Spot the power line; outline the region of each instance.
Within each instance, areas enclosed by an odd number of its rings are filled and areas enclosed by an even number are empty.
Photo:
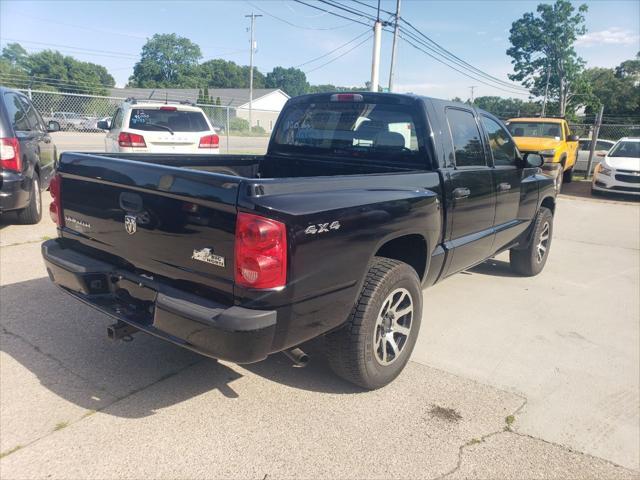
[[[312,27],[300,25],[294,23],[283,18],[279,17],[256,5],[251,2],[245,0],[245,3],[256,9],[260,11],[266,15],[286,24],[293,27],[302,29],[319,31],[334,30],[347,27],[351,24],[340,25],[332,27],[323,28],[319,27]]]
[[[24,40],[8,38],[4,37],[4,41],[20,42],[24,43],[31,44],[43,45],[51,47],[56,47],[87,51],[85,52],[98,54],[99,53],[107,54],[113,56],[119,56],[131,58],[139,58],[135,55],[133,55],[122,52],[118,52],[105,50],[89,49],[84,48],[80,47],[75,47],[67,45],[55,44],[47,42],[43,42]]]
[[[372,35],[370,35],[362,41],[343,53],[325,63],[305,72],[307,74],[317,70],[343,57],[368,41],[372,38]]]
[[[462,59],[448,50],[415,27],[412,23],[403,18],[399,19],[406,24],[419,35],[441,52],[440,55],[449,57],[455,59],[453,61],[462,67],[472,70],[481,75],[495,82],[498,82],[509,88],[524,90],[529,91],[525,88],[520,86],[503,80],[487,73]],[[426,48],[433,48],[428,46],[423,44]]]
[[[355,9],[347,7],[337,2],[326,0],[316,0],[334,8],[344,11],[353,15],[368,18],[366,19],[376,22],[376,17],[369,15],[362,11]]]
[[[363,36],[369,34],[369,29],[368,31],[363,32],[347,42],[332,50],[322,55],[295,66],[294,68],[298,68],[300,67],[316,61],[330,55],[335,52],[341,49],[357,40]]]
[[[493,88],[513,94],[520,95],[528,95],[528,93],[521,92],[517,91],[511,91],[488,83],[469,74],[464,71],[457,68],[447,63],[426,50],[425,50],[406,38],[401,34],[400,38],[416,49],[424,53],[435,60],[465,76]]]
[[[353,2],[367,7],[373,9],[377,11],[378,9],[381,12],[391,15],[395,15],[395,13],[390,11],[379,8],[380,7],[371,5],[359,0],[350,0]]]
[[[501,90],[523,95],[525,94],[530,95],[529,91],[521,88],[517,89],[510,86],[505,86],[499,83],[497,85],[490,79],[484,79],[473,71],[452,61],[451,59],[436,51],[414,34],[403,29],[401,29],[402,38],[414,47],[438,61],[444,65],[468,77],[486,85]],[[427,48],[427,50],[418,47],[415,43],[409,42],[408,38],[409,38],[423,47]],[[455,64],[453,65],[447,62],[452,62]],[[438,54],[440,58],[434,56]]]
[[[370,25],[361,21],[351,18],[323,8],[313,5],[301,0],[292,0],[306,6],[332,15],[340,18],[344,19],[366,26],[370,27]]]

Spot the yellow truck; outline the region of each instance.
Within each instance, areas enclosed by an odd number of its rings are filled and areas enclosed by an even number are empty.
[[[523,153],[537,153],[543,156],[545,163],[542,168],[556,175],[556,189],[559,191],[563,182],[571,183],[578,153],[578,136],[571,133],[569,126],[565,119],[552,117],[535,117],[533,118],[513,118],[505,122],[519,149]]]

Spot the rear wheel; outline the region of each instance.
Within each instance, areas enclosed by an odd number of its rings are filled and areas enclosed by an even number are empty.
[[[35,224],[39,223],[42,217],[42,202],[39,178],[38,174],[34,172],[34,175],[31,184],[30,200],[27,207],[17,212],[18,221],[22,224]]]
[[[532,237],[530,243],[526,249],[510,249],[510,265],[512,270],[521,275],[528,276],[534,276],[540,273],[543,269],[546,263],[548,257],[551,244],[553,229],[553,214],[549,208],[541,207],[536,219]]]
[[[360,296],[346,324],[339,330],[326,336],[327,352],[330,364],[335,373],[346,380],[367,389],[375,389],[385,386],[398,376],[408,361],[415,344],[420,327],[422,311],[422,292],[419,279],[414,269],[400,261],[379,257],[375,257],[371,264]]]

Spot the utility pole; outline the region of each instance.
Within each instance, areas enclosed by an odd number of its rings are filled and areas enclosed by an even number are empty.
[[[602,121],[604,109],[604,105],[601,105],[599,112],[596,118],[596,120],[591,138],[590,150],[589,155],[587,167],[585,174],[585,179],[590,175],[591,171],[592,162],[595,151],[596,144],[599,136],[599,132]]]
[[[252,111],[253,89],[253,59],[255,48],[254,32],[254,28],[255,18],[263,16],[261,15],[257,15],[252,12],[250,15],[245,15],[246,18],[251,18],[250,35],[250,68],[249,91],[249,131],[251,131],[253,126],[252,123]]]
[[[389,78],[389,82],[388,87],[390,92],[393,92],[394,86],[395,65],[396,61],[397,49],[397,42],[399,31],[399,21],[401,0],[397,0],[396,5],[395,22],[392,49],[390,69]]]
[[[550,68],[547,64],[547,68],[546,81],[545,90],[541,116],[544,117],[546,113],[546,108],[548,96],[549,83],[550,75]]]
[[[380,50],[381,48],[381,33],[382,23],[379,16],[380,8],[380,0],[378,0],[378,13],[376,21],[374,25],[374,39],[372,59],[371,81],[370,86],[370,92],[378,92],[379,78]]]
[[[474,102],[474,91],[477,86],[469,86],[471,94],[470,99],[472,105]]]

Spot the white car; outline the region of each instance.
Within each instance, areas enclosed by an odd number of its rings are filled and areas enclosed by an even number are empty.
[[[574,168],[575,171],[579,171],[586,172],[591,145],[591,139],[587,138],[580,138],[579,142],[579,146],[576,164]],[[603,139],[597,139],[596,145],[592,162],[592,169],[600,159],[599,157],[604,157],[609,150],[615,145],[615,141]]]
[[[606,155],[603,161],[595,167],[592,183],[592,193],[609,192],[640,195],[640,138],[632,138],[626,137],[619,140],[614,146]]]
[[[116,111],[110,123],[106,121],[100,121],[97,127],[107,131],[105,139],[105,152],[138,153],[171,153],[194,154],[219,154],[219,137],[202,109],[192,105],[182,103],[176,104],[152,102],[139,102],[135,100],[126,100]]]

